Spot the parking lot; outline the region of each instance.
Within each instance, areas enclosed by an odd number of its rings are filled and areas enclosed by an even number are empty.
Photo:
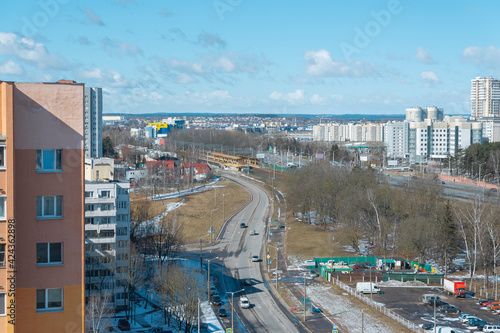
[[[461,312],[476,316],[490,323],[496,324],[500,322],[500,316],[483,307],[479,306],[477,303],[480,299],[468,297],[464,299],[447,295],[441,287],[387,287],[381,286],[382,294],[378,295],[374,294],[373,297],[374,301],[385,304],[387,308],[392,310],[409,320],[418,324],[429,323],[433,323],[434,319],[434,314],[433,307],[428,305],[424,305],[421,301],[423,294],[438,294],[443,301],[455,306],[463,311]],[[447,314],[441,313],[437,307],[436,315],[437,325],[446,326],[462,329],[466,329],[466,326],[460,323],[458,319],[458,314],[451,313]]]

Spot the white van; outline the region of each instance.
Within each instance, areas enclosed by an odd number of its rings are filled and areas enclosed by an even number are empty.
[[[459,329],[448,327],[437,326],[436,329],[436,333],[461,333],[465,331]]]
[[[376,294],[380,294],[381,290],[380,289],[375,283],[371,282],[358,282],[356,285],[356,292],[366,294],[371,294],[369,293]]]
[[[424,294],[422,297],[422,301],[423,303],[427,303],[432,300],[436,299],[436,301],[440,300],[440,297],[435,294]]]
[[[494,325],[488,324],[483,326],[483,332],[492,333],[496,333],[500,332],[500,325]]]

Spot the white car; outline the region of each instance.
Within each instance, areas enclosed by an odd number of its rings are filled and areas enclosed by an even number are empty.
[[[250,304],[248,298],[243,296],[241,296],[239,301],[240,303],[241,308],[247,309],[250,308]]]
[[[468,316],[463,316],[461,319],[460,317],[460,321],[465,324],[470,320],[468,319],[479,319],[475,316],[471,315],[466,315]]]
[[[253,255],[252,258],[252,260],[250,261],[255,262],[259,262],[260,260],[258,255]]]

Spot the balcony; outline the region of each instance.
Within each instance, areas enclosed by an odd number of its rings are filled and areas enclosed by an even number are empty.
[[[116,209],[108,210],[104,210],[104,211],[97,209],[99,210],[89,211],[85,211],[85,217],[89,217],[87,218],[94,217],[111,217],[116,216]]]

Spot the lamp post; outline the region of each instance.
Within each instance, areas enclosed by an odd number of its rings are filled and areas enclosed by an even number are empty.
[[[207,265],[207,291],[208,303],[210,306],[210,300],[211,296],[210,291],[210,262],[215,259],[218,259],[218,257],[214,257],[216,258],[207,259],[208,264]]]
[[[235,332],[234,331],[234,294],[237,293],[244,291],[244,289],[240,289],[240,290],[232,292],[228,292],[226,293],[231,294],[231,333]]]
[[[200,333],[200,299],[198,296],[198,310],[197,308],[198,314],[198,319],[197,317],[198,325],[198,333]]]
[[[304,304],[303,319],[305,323],[306,319],[306,285],[307,287],[306,280],[306,276],[308,275],[304,274]]]
[[[213,212],[218,210],[219,208],[215,209],[211,211],[210,230],[210,234],[211,236],[210,239],[212,245],[213,243],[213,235],[214,231],[213,226]]]
[[[202,238],[208,236],[208,234],[204,236],[199,236],[200,242],[200,273],[203,269],[202,264],[203,259],[202,254]]]

